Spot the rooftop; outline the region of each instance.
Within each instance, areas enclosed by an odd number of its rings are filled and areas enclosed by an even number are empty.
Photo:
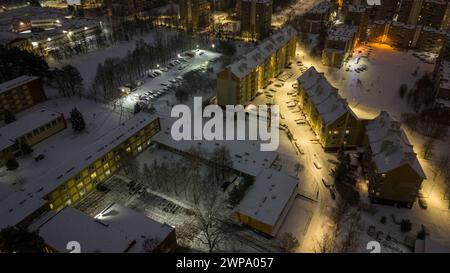
[[[326,125],[330,124],[342,116],[348,111],[348,107],[346,101],[338,94],[338,90],[330,84],[323,74],[318,72],[314,67],[311,67],[298,78],[299,85],[301,85],[317,109]]]
[[[257,47],[239,59],[239,60],[234,63],[226,67],[239,78],[243,78],[244,77],[260,64],[266,60],[269,56],[281,47],[285,45],[289,40],[297,34],[296,30],[291,26],[287,26],[261,42]]]
[[[3,127],[0,127],[0,151],[10,146],[14,145],[17,139],[23,136],[37,128],[47,124],[61,116],[62,114],[43,108],[42,109],[31,113]]]
[[[30,82],[34,80],[38,79],[38,77],[24,75],[14,79],[0,84],[0,94],[10,90],[17,87],[21,86]]]
[[[224,146],[229,150],[231,159],[233,163],[232,168],[236,170],[256,177],[262,170],[271,166],[278,156],[277,151],[261,151],[260,142],[247,140],[243,141],[214,140],[210,141],[206,140],[184,140],[176,141],[171,135],[171,127],[175,119],[161,118],[161,131],[152,139],[154,141],[173,148],[180,151],[186,152],[193,148],[200,148],[204,150],[206,154],[205,157],[208,157],[213,154],[215,149]],[[235,128],[234,133],[238,130]]]
[[[70,252],[66,248],[68,241],[76,241],[80,243],[82,253],[93,253],[97,252],[102,253],[133,253],[152,252],[172,231],[174,228],[166,224],[160,223],[142,214],[118,204],[113,203],[94,218],[70,206],[66,207],[49,218],[38,227],[39,234],[45,241],[50,246],[60,252]]]
[[[290,198],[296,189],[298,183],[298,179],[273,169],[267,168],[258,175],[254,183],[236,209],[237,212],[241,213],[268,225],[273,226],[276,224],[280,217]]]
[[[328,11],[333,5],[332,3],[327,1],[323,1],[313,7],[307,11],[307,13],[314,14],[322,14]]]
[[[368,121],[366,128],[366,132],[368,137],[369,143],[372,153],[372,158],[379,172],[385,173],[395,169],[407,163],[421,178],[426,179],[426,176],[417,158],[413,148],[402,128],[400,122],[393,120],[386,111],[382,111],[379,116],[372,120]]]
[[[327,38],[329,40],[341,41],[345,41],[354,39],[355,34],[358,32],[358,28],[359,27],[351,25],[341,24],[340,25],[336,25],[328,29],[328,33]]]

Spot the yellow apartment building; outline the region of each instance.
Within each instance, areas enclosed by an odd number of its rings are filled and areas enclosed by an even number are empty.
[[[298,78],[298,94],[297,94],[299,105],[312,129],[319,139],[320,143],[325,150],[337,150],[342,147],[349,149],[358,147],[361,143],[364,136],[364,126],[363,121],[359,120],[355,114],[349,108],[345,99],[341,98],[337,89],[328,82],[323,73],[319,73],[313,66]]]
[[[297,37],[297,32],[293,27],[289,26],[282,29],[260,43],[256,48],[245,55],[234,63],[228,66],[217,75],[217,101],[220,106],[224,107],[227,105],[246,105],[253,100],[259,91],[269,84],[270,79],[280,74],[283,70],[295,56]]]

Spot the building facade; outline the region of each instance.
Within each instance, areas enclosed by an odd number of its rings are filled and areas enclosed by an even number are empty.
[[[313,131],[317,136],[322,147],[327,151],[336,151],[342,147],[346,149],[354,149],[361,145],[364,135],[364,121],[359,119],[351,110],[348,106],[346,101],[338,95],[338,90],[328,82],[323,73],[319,73],[313,66],[298,78],[298,91],[297,95],[300,108],[304,114]]]
[[[322,53],[322,63],[327,66],[330,66],[340,68],[343,64],[352,54],[354,47],[358,44],[359,36],[359,26],[346,25],[342,24],[341,25],[337,25],[329,29],[325,42],[325,47]]]
[[[366,150],[364,158],[366,174],[369,182],[369,196],[372,202],[411,208],[416,199],[423,180],[427,178],[419,162],[412,146],[401,127],[401,123],[392,119],[387,112],[382,111],[379,116],[372,120],[368,121],[366,128],[366,138],[365,142]]]
[[[0,84],[0,116],[3,120],[3,114],[5,110],[7,110],[13,113],[17,113],[41,102],[47,99],[40,79],[36,77],[28,76],[22,76]]]
[[[271,27],[272,9],[272,0],[241,0],[240,13],[240,19],[241,35],[244,39],[253,41],[267,38],[270,34]]]
[[[328,25],[333,15],[337,10],[337,6],[330,2],[324,1],[315,6],[309,10],[303,15],[302,20],[300,25],[301,29],[301,32],[306,33],[318,34],[325,29]]]
[[[181,24],[183,29],[190,32],[203,29],[209,26],[211,19],[211,13],[210,6],[207,0],[179,0],[179,8]]]
[[[296,49],[297,37],[297,32],[293,27],[289,26],[282,29],[260,43],[255,49],[248,53],[236,62],[228,66],[217,75],[217,101],[220,106],[224,107],[227,105],[246,105],[257,96],[258,91],[262,89],[269,84],[270,79],[278,75],[289,63],[294,58]]]

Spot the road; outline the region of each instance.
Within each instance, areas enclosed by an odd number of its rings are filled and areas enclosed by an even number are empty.
[[[304,238],[298,250],[300,252],[313,252],[315,244],[321,237],[323,227],[327,226],[330,210],[334,203],[328,189],[322,184],[322,178],[331,182],[330,170],[335,166],[329,162],[330,159],[337,160],[334,154],[326,154],[323,150],[321,145],[317,142],[317,138],[308,124],[298,124],[294,121],[304,117],[301,111],[297,111],[298,106],[291,109],[287,106],[287,102],[295,100],[288,92],[295,89],[292,85],[297,82],[297,78],[306,70],[306,67],[301,67],[297,65],[297,60],[303,60],[302,52],[298,51],[291,69],[286,69],[285,73],[292,74],[282,87],[276,87],[272,84],[265,89],[273,88],[276,92],[266,91],[273,95],[273,103],[279,105],[282,118],[279,124],[286,124],[288,129],[292,133],[304,154],[299,153],[296,157],[297,162],[304,166],[303,172],[300,177],[308,181],[300,181],[300,183],[316,183],[319,191],[319,197],[317,201],[317,205],[307,231],[305,235],[297,236]],[[313,163],[317,163],[322,167],[319,170]],[[280,82],[276,81],[274,84]]]

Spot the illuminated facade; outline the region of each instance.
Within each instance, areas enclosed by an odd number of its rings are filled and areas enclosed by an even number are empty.
[[[364,122],[357,117],[348,106],[346,101],[338,95],[338,90],[328,82],[323,73],[319,73],[313,66],[298,78],[298,92],[297,94],[300,108],[304,114],[313,131],[317,136],[322,147],[327,151],[335,151],[342,147],[349,149],[354,149],[361,145],[364,134]]]
[[[104,181],[113,175],[120,168],[124,158],[128,155],[135,156],[141,152],[149,146],[151,142],[151,137],[155,135],[160,130],[159,123],[159,118],[155,120],[116,146],[99,154],[97,158],[92,158],[88,159],[88,164],[70,178],[66,180],[56,189],[50,193],[47,197],[50,208],[56,211],[79,200],[82,196],[91,191],[98,184]]]
[[[179,0],[180,17],[182,28],[187,31],[194,31],[202,29],[207,27],[210,23],[211,17],[211,13],[209,4],[207,0]]]
[[[227,105],[235,105],[239,104],[246,105],[255,98],[257,92],[267,86],[272,78],[277,76],[289,63],[294,58],[295,54],[297,39],[297,33],[294,28],[288,26],[260,43],[256,48],[234,63],[228,66],[217,75],[217,96],[218,104],[223,107]]]
[[[359,37],[359,27],[351,25],[345,25],[341,24],[333,27],[328,30],[328,34],[325,43],[325,47],[322,53],[322,63],[327,66],[338,67],[338,68],[342,66],[345,60],[351,57],[353,49],[357,45]]]
[[[241,36],[245,39],[252,40],[252,41],[266,38],[270,35],[272,12],[272,0],[241,0],[240,13],[241,32]]]
[[[369,198],[375,203],[389,204],[399,206],[411,208],[416,199],[423,180],[427,178],[419,162],[412,146],[404,132],[401,128],[401,124],[391,118],[387,112],[382,111],[378,117],[368,122],[366,128],[366,137],[365,141],[366,151],[364,155],[365,168],[367,177],[369,181]]]

